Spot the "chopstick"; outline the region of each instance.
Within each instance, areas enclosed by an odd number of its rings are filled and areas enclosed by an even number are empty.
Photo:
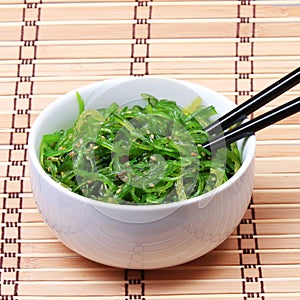
[[[260,92],[254,96],[226,114],[222,116],[217,120],[206,127],[205,131],[211,135],[218,134],[222,131],[224,131],[233,125],[244,120],[248,115],[252,113],[256,110],[277,97],[282,94],[296,85],[300,82],[300,67],[299,67],[293,71]]]
[[[228,145],[242,138],[251,136],[256,132],[270,125],[294,114],[300,111],[300,97],[299,97],[286,103],[249,121],[242,124],[213,138],[208,143],[203,145],[203,148],[209,148],[212,150],[216,150],[223,147]]]

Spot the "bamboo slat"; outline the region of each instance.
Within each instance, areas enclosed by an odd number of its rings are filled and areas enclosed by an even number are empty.
[[[257,156],[264,157],[276,156],[287,157],[298,157],[299,155],[299,148],[300,140],[296,139],[298,140],[284,141],[286,140],[270,141],[258,141],[257,149],[256,154],[257,152]]]
[[[256,166],[255,168],[257,173],[267,174],[278,173],[300,173],[300,157],[290,158],[277,158],[272,157],[268,158],[257,158],[256,161]]]

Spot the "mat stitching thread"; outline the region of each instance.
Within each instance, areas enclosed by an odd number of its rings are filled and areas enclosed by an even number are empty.
[[[258,277],[260,280],[260,293],[262,294],[265,292],[264,287],[264,283],[262,273],[261,263],[260,259],[260,255],[257,251],[256,253],[256,257],[258,268]],[[254,236],[257,236],[257,232],[256,223],[252,222],[254,223],[252,224]],[[257,219],[256,218],[255,215],[255,210],[252,206],[251,211],[251,215],[253,220]],[[252,93],[254,91],[253,80],[254,79],[250,79],[250,89]],[[258,240],[256,237],[254,237],[255,249],[259,249]],[[255,37],[255,21],[252,25],[252,37]],[[254,56],[254,44],[252,41],[251,46],[251,56]],[[256,16],[256,8],[254,4],[253,6],[253,10],[252,14],[254,19]],[[251,64],[251,74],[255,73],[254,72],[254,63],[252,59]],[[250,204],[251,206],[253,203],[253,197],[251,197]],[[265,300],[265,297],[261,295],[261,300]]]
[[[131,55],[132,61],[130,64],[130,75],[135,76],[140,76],[149,75],[149,64],[147,60],[149,57],[150,44],[148,42],[151,36],[151,30],[150,25],[148,21],[152,16],[152,6],[147,5],[149,4],[147,3],[153,0],[145,1],[135,0],[134,13],[133,18],[134,16],[135,23],[132,28],[132,37],[134,42],[131,46]],[[145,295],[144,270],[129,270],[125,269],[124,272],[124,279],[125,283],[124,286],[125,300],[137,299],[142,300],[146,300]],[[146,15],[147,13],[146,19],[143,14],[142,18],[139,17],[139,7],[147,8]],[[135,287],[133,293],[131,289],[133,286]],[[146,30],[144,30],[146,25]]]
[[[14,299],[18,294],[19,283],[20,279],[21,257],[21,230],[22,214],[23,200],[22,194],[24,193],[24,178],[26,174],[26,165],[27,149],[28,135],[31,122],[30,111],[32,107],[33,82],[32,79],[35,75],[35,66],[33,63],[37,53],[36,42],[38,35],[38,29],[37,22],[40,18],[40,8],[37,6],[43,1],[39,0],[40,3],[24,0],[25,6],[22,11],[22,24],[20,34],[20,39],[23,43],[19,48],[19,53],[18,53],[20,64],[18,64],[17,73],[18,79],[15,86],[15,95],[13,99],[13,108],[15,112],[12,116],[11,127],[13,130],[10,134],[9,142],[12,146],[8,152],[8,160],[12,164],[8,164],[6,174],[7,179],[4,183],[4,193],[6,196],[3,201],[2,223],[6,227],[2,227],[1,236],[1,267],[2,271],[0,277],[2,283],[0,287],[1,300],[7,300]],[[19,192],[12,192],[8,190],[8,186],[9,182],[19,182]],[[13,154],[15,150],[23,150],[23,156],[22,160],[13,160]],[[26,125],[22,126],[17,124],[17,118],[22,115],[27,116]],[[18,143],[15,139],[16,133],[25,135],[26,139],[25,143]],[[21,166],[21,175],[11,175],[12,167]],[[25,75],[22,71],[22,66],[33,64],[31,74],[28,74],[28,69]],[[26,29],[30,26],[30,32],[35,34],[35,39],[33,40],[26,37]],[[18,207],[8,207],[11,199],[18,199],[17,203]],[[6,238],[7,228],[16,230],[9,233],[15,237]],[[32,57],[27,57],[28,53],[24,52],[29,48],[33,48]],[[19,104],[21,100],[27,100],[25,109],[23,103],[20,109]],[[35,20],[26,18],[32,18],[32,14],[33,10],[37,10]],[[4,261],[6,258],[15,258],[15,260]],[[35,27],[35,33],[31,30]],[[22,86],[25,82],[26,86]]]
[[[242,287],[242,291],[244,296],[244,300],[251,298],[259,298],[263,300],[265,299],[264,295],[264,286],[261,265],[260,256],[257,250],[259,248],[258,241],[256,237],[257,233],[256,225],[253,221],[255,218],[255,210],[251,206],[253,203],[253,198],[251,197],[249,209],[250,211],[251,218],[243,218],[237,229],[237,233],[240,238],[238,240],[238,249],[241,250],[239,257],[241,267]],[[237,25],[236,35],[240,42],[236,44],[236,55],[239,59],[235,63],[235,74],[239,75],[235,82],[235,90],[236,94],[235,99],[237,105],[239,96],[249,96],[254,89],[253,84],[253,78],[249,75],[254,73],[254,69],[253,60],[249,59],[254,55],[254,44],[251,40],[251,38],[255,37],[255,23],[249,24],[250,16],[245,17],[241,16],[241,7],[244,6],[251,5],[251,1],[241,1],[237,6],[237,15],[240,21]],[[251,36],[240,36],[241,31],[240,24],[242,23],[251,25]],[[249,55],[240,55],[239,50],[239,43],[245,44],[250,46],[250,51]],[[248,283],[259,283],[260,286],[259,291],[251,292],[248,291]],[[248,67],[250,69],[249,73],[244,71],[240,72],[239,67],[239,62],[249,62]],[[248,80],[249,88],[247,89],[240,90],[239,85],[239,80]],[[254,247],[244,248],[241,243],[246,240],[254,241]],[[247,256],[251,256],[255,257],[256,263],[249,264],[245,264],[244,261]],[[246,234],[241,233],[243,224],[251,226],[252,233],[247,232]],[[249,269],[255,269],[255,273],[249,273],[253,276],[247,276],[245,270]],[[255,18],[256,12],[255,5],[252,5],[252,17]]]
[[[125,299],[123,300],[129,300],[133,299],[146,300],[145,293],[144,272],[144,270],[131,270],[125,269],[124,272],[124,279],[125,283],[124,287],[125,295]],[[135,289],[134,287],[134,292],[130,291],[133,286],[137,287]]]
[[[134,1],[138,4],[134,6],[134,17],[135,23],[132,28],[132,37],[134,42],[131,46],[131,55],[132,61],[130,64],[130,75],[136,76],[140,76],[149,75],[149,63],[146,59],[149,58],[149,52],[150,44],[147,42],[150,38],[151,30],[150,25],[148,21],[152,16],[152,7],[147,4],[153,0],[146,1],[142,1],[136,0]],[[141,18],[138,16],[139,8],[142,7],[146,7],[148,8],[147,12],[148,14],[146,18]],[[145,45],[144,48],[139,47],[140,52],[145,52],[137,55],[139,45]],[[143,30],[143,27],[146,27],[146,30]],[[139,30],[143,31],[140,34]],[[143,36],[144,33],[147,36]]]

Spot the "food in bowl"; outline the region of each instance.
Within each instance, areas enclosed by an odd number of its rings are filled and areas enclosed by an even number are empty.
[[[28,147],[31,183],[35,201],[44,220],[57,238],[68,247],[83,256],[96,262],[116,267],[135,269],[151,269],[168,267],[184,263],[202,256],[215,248],[229,236],[239,223],[249,204],[252,192],[254,179],[255,135],[237,142],[242,164],[232,177],[218,187],[199,196],[187,200],[156,205],[118,205],[81,196],[69,190],[53,180],[44,170],[39,162],[40,145],[44,135],[72,127],[78,118],[79,110],[76,100],[76,90],[82,96],[86,109],[96,110],[100,107],[107,108],[115,101],[120,107],[145,104],[140,102],[140,94],[145,93],[154,95],[160,99],[173,99],[179,107],[189,107],[196,97],[200,96],[205,106],[213,105],[220,116],[236,107],[229,99],[219,93],[200,85],[185,81],[156,77],[125,77],[98,82],[78,88],[64,95],[45,108],[36,119],[30,131]]]
[[[189,107],[183,108],[179,107],[175,101],[164,99],[159,100],[152,95],[146,94],[141,95],[147,104],[143,107],[138,105],[120,107],[115,101],[108,107],[95,110],[85,110],[84,101],[78,92],[77,99],[80,113],[74,125],[66,130],[62,129],[43,136],[40,149],[40,162],[46,172],[56,181],[73,192],[86,197],[111,203],[126,204],[158,204],[174,202],[196,197],[217,187],[227,181],[239,168],[241,164],[239,150],[234,142],[225,149],[221,149],[213,155],[211,151],[202,146],[210,141],[209,137],[204,128],[211,122],[211,117],[217,114],[215,107],[201,105],[201,98],[196,98]]]

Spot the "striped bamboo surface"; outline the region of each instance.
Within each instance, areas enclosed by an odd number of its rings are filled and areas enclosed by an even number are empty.
[[[234,0],[230,1],[120,0],[85,1],[69,0],[0,0],[0,203],[1,217],[0,292],[2,300],[79,300],[127,300],[131,299],[154,300],[219,299],[284,299],[295,300],[300,298],[300,114],[295,115],[258,133],[255,186],[250,206],[236,231],[219,247],[203,257],[189,263],[168,269],[142,271],[117,269],[91,262],[70,251],[55,238],[41,219],[32,196],[28,174],[27,141],[30,128],[40,111],[60,95],[84,84],[125,75],[139,76],[158,75],[188,80],[207,86],[224,94],[236,103],[240,103],[298,66],[300,62],[300,0]],[[258,111],[258,115],[300,94],[299,85]]]

